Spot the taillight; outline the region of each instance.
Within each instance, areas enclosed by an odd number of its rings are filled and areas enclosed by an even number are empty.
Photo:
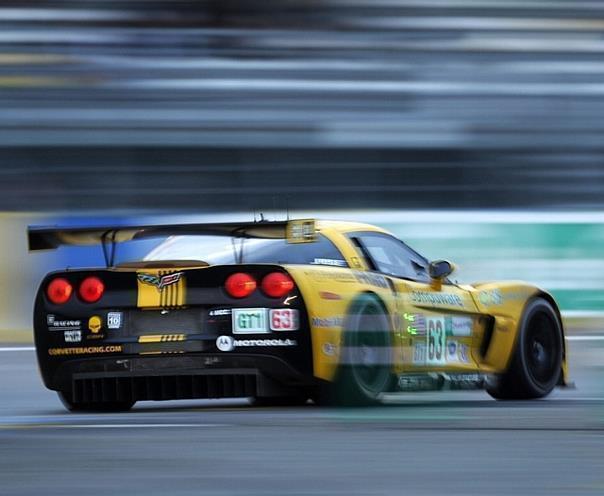
[[[52,280],[48,286],[46,291],[48,299],[55,304],[63,304],[67,302],[70,298],[73,291],[73,288],[69,281],[63,278],[57,278]]]
[[[227,278],[225,282],[225,289],[229,295],[235,298],[243,298],[248,296],[255,291],[257,284],[255,279],[247,273],[234,273]]]
[[[262,281],[261,286],[262,290],[267,296],[277,298],[282,297],[289,293],[294,287],[294,281],[286,274],[279,272],[267,274]]]
[[[80,285],[79,290],[79,295],[81,299],[85,302],[89,303],[93,303],[99,300],[102,296],[105,288],[103,282],[97,277],[91,276],[84,279]]]

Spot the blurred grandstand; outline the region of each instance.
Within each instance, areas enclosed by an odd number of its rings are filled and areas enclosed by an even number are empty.
[[[603,204],[604,2],[598,1],[528,0],[357,0],[169,1],[150,0],[4,1],[0,14],[0,210],[142,209],[239,210],[266,205],[268,196],[288,196],[291,208],[600,208]]]

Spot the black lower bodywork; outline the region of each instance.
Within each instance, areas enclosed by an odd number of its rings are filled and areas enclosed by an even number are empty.
[[[66,361],[57,367],[53,380],[53,388],[68,394],[74,403],[91,403],[141,401],[149,400],[208,399],[238,397],[285,397],[306,394],[310,397],[314,389],[314,382],[279,357],[267,355],[226,355],[193,354],[185,356],[178,356],[100,358]]]
[[[147,400],[163,400],[241,397],[287,397],[303,395],[311,396],[318,385],[313,375],[312,353],[308,317],[302,296],[296,288],[287,298],[269,298],[259,291],[244,300],[232,298],[222,288],[224,279],[234,270],[228,266],[187,271],[187,300],[182,307],[156,308],[140,308],[136,306],[136,273],[105,271],[72,271],[50,274],[42,283],[36,299],[34,314],[34,336],[40,370],[45,386],[60,392],[73,403],[133,402]],[[290,308],[299,311],[299,330],[234,336],[229,312],[235,308]],[[48,302],[44,288],[53,277],[66,277],[76,285],[79,279],[91,273],[98,275],[113,289],[98,305],[83,304],[75,298],[66,305],[58,306]],[[273,340],[295,340],[295,346],[248,346],[222,352],[218,347],[217,338],[223,336],[250,341]],[[123,326],[116,330],[103,329],[94,333],[86,327],[91,316],[98,316],[105,324],[111,312],[122,312]],[[81,342],[65,343],[64,332],[49,327],[48,315],[58,322],[80,322]],[[282,269],[276,266],[237,266],[236,271],[245,270],[260,278],[265,273]],[[183,336],[182,341],[140,342],[144,335]],[[81,348],[119,347],[119,352],[80,353]]]

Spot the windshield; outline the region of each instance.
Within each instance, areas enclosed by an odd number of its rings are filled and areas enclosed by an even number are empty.
[[[233,264],[238,263],[237,256],[241,257],[240,263],[312,264],[346,267],[348,266],[343,256],[331,241],[319,234],[315,242],[309,243],[289,243],[283,239],[239,239],[215,236],[174,236],[169,238],[154,249],[143,259],[147,261],[178,260],[189,260],[202,261],[211,264]]]

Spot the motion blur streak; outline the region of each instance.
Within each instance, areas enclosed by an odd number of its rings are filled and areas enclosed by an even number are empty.
[[[416,1],[391,0],[189,1],[29,1],[2,1],[0,17],[0,209],[157,208],[244,210],[272,206],[271,194],[287,195],[291,207],[342,208],[502,208],[601,208],[603,181],[602,115],[604,110],[604,6],[603,2],[536,0],[527,2],[486,0]]]

